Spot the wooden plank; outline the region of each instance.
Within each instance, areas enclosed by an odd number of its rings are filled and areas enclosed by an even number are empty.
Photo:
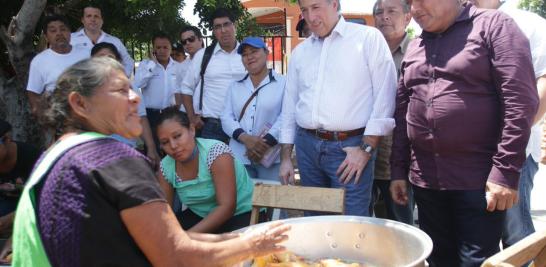
[[[279,208],[301,210],[329,212],[343,214],[344,212],[344,195],[345,193],[343,189],[310,187],[280,185],[276,185],[258,184],[260,185],[255,185],[253,197],[253,206]]]
[[[536,258],[543,251],[546,246],[546,231],[542,231],[540,232],[536,232],[520,241],[508,248],[494,255],[486,260],[482,266],[482,267],[515,266],[521,266],[526,263]],[[544,265],[539,265],[538,262],[534,265],[539,266],[546,266]]]
[[[250,225],[253,225],[258,223],[259,217],[259,207],[253,207],[251,212]]]
[[[542,250],[536,257],[534,262],[535,266],[536,267],[542,266],[546,266],[546,245]]]

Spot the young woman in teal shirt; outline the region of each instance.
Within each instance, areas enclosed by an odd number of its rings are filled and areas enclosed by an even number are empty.
[[[195,138],[195,128],[190,124],[186,115],[175,108],[168,108],[161,115],[157,128],[157,134],[162,148],[167,155],[160,163],[159,181],[169,201],[171,204],[175,193],[188,208],[178,216],[182,227],[187,230],[197,232],[218,233],[232,231],[249,225],[253,184],[245,169],[244,165],[234,158],[229,147],[220,141],[209,139]]]

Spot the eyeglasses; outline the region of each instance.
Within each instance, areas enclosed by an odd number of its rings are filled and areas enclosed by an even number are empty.
[[[181,40],[181,43],[183,46],[187,44],[188,43],[192,43],[196,40],[196,36],[191,36],[191,37]]]
[[[225,28],[229,27],[233,25],[233,22],[229,21],[228,21],[221,24],[213,25],[213,30],[215,31],[219,31],[223,29],[224,28]]]

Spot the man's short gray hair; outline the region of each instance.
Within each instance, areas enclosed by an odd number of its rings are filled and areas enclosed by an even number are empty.
[[[340,1],[342,0],[337,0],[338,4],[337,11],[340,12],[341,10],[341,5]],[[325,0],[330,3],[334,0]],[[298,0],[298,4],[300,4],[300,0]]]
[[[67,69],[61,74],[57,81],[55,90],[47,100],[47,106],[44,117],[45,124],[63,132],[69,128],[78,130],[80,124],[74,116],[68,101],[68,97],[70,93],[75,92],[83,96],[88,97],[93,96],[98,88],[104,85],[114,70],[118,70],[124,73],[124,67],[117,61],[108,57],[95,57],[83,60],[78,62]]]
[[[403,13],[406,14],[410,12],[410,6],[407,1],[408,0],[399,0],[401,4]],[[377,9],[380,2],[384,0],[377,0],[374,5],[373,8],[373,15],[375,16],[377,13]]]

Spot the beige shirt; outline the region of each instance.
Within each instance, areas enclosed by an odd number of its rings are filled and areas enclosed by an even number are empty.
[[[392,141],[392,135],[382,137],[377,150],[377,157],[375,163],[374,175],[375,179],[384,180],[390,180],[390,160]],[[406,51],[409,42],[411,39],[406,33],[406,35],[396,50],[392,52],[392,56],[394,61],[397,72],[397,79],[400,75],[400,67],[401,63]]]

